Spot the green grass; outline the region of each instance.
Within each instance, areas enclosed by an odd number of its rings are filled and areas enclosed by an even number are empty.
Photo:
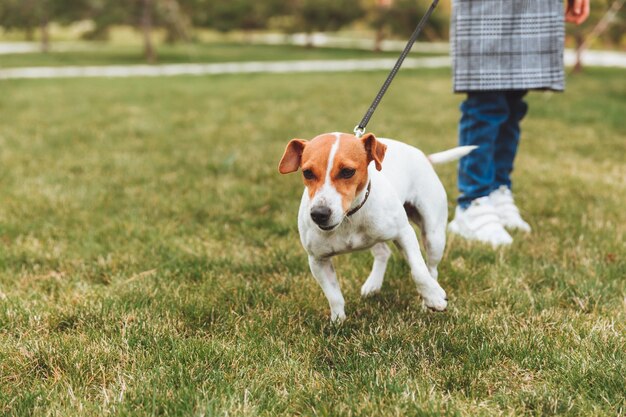
[[[286,143],[292,137],[308,138],[323,131],[350,130],[362,115],[386,73],[267,75],[126,79],[32,80],[1,82],[0,109],[0,413],[10,415],[460,415],[545,415],[614,416],[626,413],[624,378],[626,374],[625,141],[626,93],[623,70],[595,70],[569,80],[567,94],[532,94],[515,176],[517,199],[535,230],[531,236],[516,235],[513,247],[498,251],[450,238],[439,277],[451,300],[447,314],[423,312],[406,264],[394,253],[381,295],[362,301],[357,293],[372,264],[367,252],[339,257],[336,264],[346,301],[347,320],[341,327],[329,324],[327,302],[311,276],[296,230],[296,214],[302,187],[299,175],[279,176],[276,166]],[[374,133],[403,140],[430,152],[454,146],[460,96],[453,96],[447,71],[402,71],[370,124]],[[455,164],[438,168],[453,208]]]
[[[250,61],[296,60],[331,59],[397,58],[398,52],[376,52],[365,50],[334,48],[307,48],[299,46],[279,45],[255,45],[239,43],[209,42],[205,43],[191,43],[171,45],[162,44],[157,47],[158,63],[204,63]],[[122,65],[145,64],[142,46],[138,44],[124,44],[97,42],[71,42],[73,43],[52,44],[52,51],[46,54],[40,53],[14,54],[0,55],[0,68],[41,66],[96,65]],[[413,52],[412,56],[432,56],[433,54]]]

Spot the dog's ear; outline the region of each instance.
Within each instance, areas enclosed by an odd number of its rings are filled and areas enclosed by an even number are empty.
[[[306,140],[298,139],[292,139],[288,144],[283,155],[278,167],[281,174],[285,174],[297,171],[300,167],[302,154],[307,142]]]
[[[368,163],[373,160],[375,163],[376,169],[380,171],[382,168],[382,162],[384,158],[387,146],[377,140],[375,136],[371,133],[366,133],[361,139],[364,147],[367,153],[368,159]]]

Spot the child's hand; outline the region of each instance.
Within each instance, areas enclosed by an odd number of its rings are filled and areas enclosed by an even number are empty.
[[[590,11],[590,0],[568,0],[568,2],[565,14],[565,18],[566,22],[576,23],[577,25],[582,23],[586,20],[589,15]]]

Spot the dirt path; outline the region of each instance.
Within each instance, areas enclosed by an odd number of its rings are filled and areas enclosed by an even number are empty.
[[[387,70],[391,68],[395,62],[395,58],[385,59],[312,60],[292,61],[191,64],[133,65],[44,67],[0,68],[0,79],[74,78],[89,77],[153,77],[187,75],[210,75],[248,73],[285,73],[308,72],[341,72]],[[583,55],[583,64],[587,66],[596,66],[626,68],[626,53],[609,51],[586,51]],[[441,68],[450,66],[450,58],[446,56],[436,57],[408,58],[405,62],[403,68]],[[23,53],[32,52],[29,45],[24,43],[14,44],[0,43],[0,55],[4,53]],[[565,63],[568,67],[573,65],[575,61],[575,53],[571,50],[565,50]]]
[[[109,77],[144,77],[190,75],[208,75],[250,73],[285,73],[308,72],[341,72],[387,70],[393,66],[395,59],[359,59],[357,60],[316,60],[294,61],[257,62],[202,64],[174,64],[152,65],[110,66],[38,67],[0,69],[0,79],[49,78]],[[447,57],[431,57],[427,58],[412,58],[405,61],[403,68],[437,68],[449,66],[451,60]]]

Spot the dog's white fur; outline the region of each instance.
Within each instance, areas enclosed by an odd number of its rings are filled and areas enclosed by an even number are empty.
[[[457,159],[471,152],[474,147],[462,147],[431,155],[430,159],[419,150],[404,143],[389,139],[377,139],[387,147],[381,171],[376,170],[372,162],[368,167],[368,175],[371,182],[371,191],[364,205],[353,215],[348,217],[342,209],[341,196],[332,185],[329,175],[341,136],[336,133],[336,142],[331,149],[324,186],[311,199],[306,189],[302,197],[298,218],[298,227],[302,244],[308,254],[310,269],[326,296],[330,305],[332,322],[345,320],[344,300],[331,259],[336,255],[369,248],[374,257],[373,269],[360,290],[363,297],[380,291],[391,251],[386,242],[393,241],[409,263],[412,277],[425,304],[430,309],[442,311],[447,307],[446,293],[437,281],[437,267],[443,255],[446,239],[446,228],[448,212],[446,193],[431,163],[442,163]],[[321,203],[331,208],[332,216],[329,223],[337,226],[329,231],[322,230],[311,219],[311,208]],[[414,229],[410,225],[409,218],[420,227],[425,247],[426,263],[422,256]],[[357,194],[351,208],[357,207],[365,199],[366,187]],[[411,205],[414,210],[405,210],[405,204]]]

